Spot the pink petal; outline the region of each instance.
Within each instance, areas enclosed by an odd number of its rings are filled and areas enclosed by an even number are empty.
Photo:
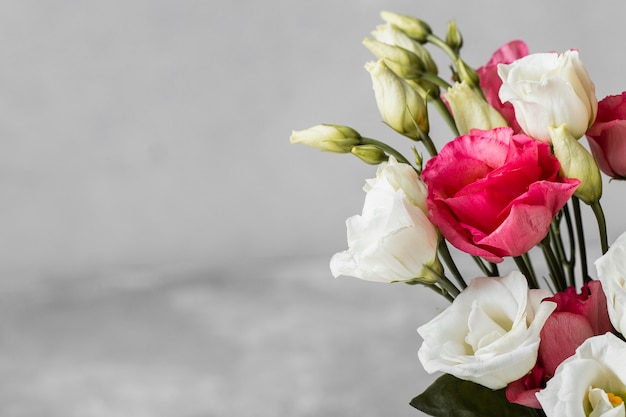
[[[539,353],[547,376],[551,377],[560,363],[575,353],[576,348],[580,346],[585,340],[594,335],[593,329],[585,317],[574,313],[566,312],[553,312],[544,325],[540,333],[541,341],[539,348]]]
[[[510,383],[507,387],[505,392],[507,399],[511,402],[533,408],[540,409],[542,408],[535,395],[539,391],[545,386],[544,370],[538,363],[527,376],[526,375],[518,380]]]
[[[495,65],[501,63],[508,64],[529,54],[529,49],[525,42],[521,40],[515,40],[507,43],[502,46],[497,50],[496,50],[487,64],[488,65]]]

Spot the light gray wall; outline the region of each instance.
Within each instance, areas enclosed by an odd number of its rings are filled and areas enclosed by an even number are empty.
[[[350,124],[365,134],[389,141],[408,151],[410,146],[380,124],[364,63],[372,58],[360,42],[379,23],[378,10],[386,9],[421,17],[442,35],[448,20],[455,18],[467,42],[463,53],[470,65],[481,66],[498,46],[514,38],[526,39],[532,52],[578,48],[601,96],[626,90],[623,20],[626,15],[626,3],[615,0],[592,2],[565,0],[488,1],[444,0],[364,0],[178,1],[118,0],[97,2],[59,1],[10,1],[0,3],[0,270],[3,276],[68,274],[83,271],[185,264],[228,266],[235,260],[332,254],[345,246],[344,219],[360,210],[363,196],[360,186],[375,170],[348,156],[329,155],[288,143],[289,132],[323,122]],[[609,232],[613,239],[625,224],[611,206],[608,219],[621,224]],[[625,185],[611,184],[606,206]],[[450,137],[436,126],[433,135],[445,142]]]

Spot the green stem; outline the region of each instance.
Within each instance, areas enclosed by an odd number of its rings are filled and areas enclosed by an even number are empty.
[[[581,272],[584,284],[585,283],[589,282],[591,279],[588,274],[588,269],[586,249],[585,243],[584,232],[580,207],[580,200],[576,197],[572,197],[572,202],[574,210],[574,215],[579,247],[579,252],[581,260]]]
[[[427,266],[424,268],[428,268],[433,275],[437,277],[437,283],[454,298],[461,292],[445,275],[438,272],[433,269]]]
[[[566,204],[562,210],[566,223],[568,235],[569,245],[569,258],[567,261],[568,268],[568,272],[570,275],[570,285],[575,287],[576,286],[574,269],[576,264],[576,253],[575,248],[576,248],[574,232],[572,221],[568,206]]]
[[[440,236],[439,243],[439,253],[450,270],[452,274],[463,290],[467,287],[467,285],[456,265],[451,255],[445,239]]]
[[[557,292],[563,291],[566,287],[565,276],[562,267],[558,261],[550,245],[550,238],[548,235],[539,245],[543,251],[544,255],[550,271],[550,275],[552,279],[555,288]]]
[[[460,134],[457,127],[453,117],[448,108],[440,97],[435,97],[431,100],[435,106],[443,119],[452,131],[457,138]]]
[[[531,280],[536,284],[538,289],[539,286],[535,271],[531,261],[531,259],[528,253],[528,252],[521,255],[521,256],[530,273],[531,279]]]
[[[420,78],[426,81],[428,81],[446,90],[450,89],[452,87],[451,84],[435,74],[425,72],[421,74],[420,73]]]
[[[441,275],[439,278],[439,284],[450,293],[451,296],[455,298],[459,295],[460,291],[445,275]]]
[[[496,276],[500,276],[498,267],[496,263],[491,262],[490,264],[491,268],[491,276],[498,277]]]
[[[459,56],[445,41],[433,34],[429,34],[426,38],[426,40],[442,50],[445,54],[446,53],[453,62],[457,60]]]
[[[387,153],[394,156],[398,162],[406,163],[411,166],[413,165],[399,152],[392,147],[380,141],[371,138],[361,137],[361,144],[369,144],[374,145],[380,148]]]
[[[453,297],[446,291],[434,284],[427,284],[426,286],[445,298],[450,302],[452,303],[454,301],[454,297]]]
[[[525,262],[522,258],[521,256],[514,256],[513,259],[521,273],[525,276],[529,286],[529,288],[534,289],[538,288],[536,281],[532,279],[531,274]]]
[[[424,133],[422,133],[421,137],[421,141],[424,145],[431,157],[436,156],[438,153],[436,148],[432,140],[428,134]]]
[[[602,250],[602,254],[605,254],[609,248],[607,235],[606,222],[603,210],[599,200],[591,204],[591,207],[595,215],[598,225]]]
[[[560,211],[551,223],[550,228],[550,233],[551,239],[553,244],[556,249],[557,257],[561,264],[565,269],[567,280],[570,284],[570,285],[574,285],[575,278],[574,276],[573,267],[571,263],[567,258],[561,234],[560,227],[560,223],[562,215]]]
[[[457,73],[459,70],[457,62],[460,59],[460,54],[456,51],[451,48],[445,41],[435,35],[431,34],[427,36],[426,40],[442,50],[452,61],[457,68]],[[486,101],[483,90],[477,85],[472,86],[472,88],[482,99]],[[462,63],[466,66],[468,64]]]
[[[492,263],[491,262],[492,269],[490,269],[486,266],[481,258],[477,256],[472,256],[472,257],[481,270],[485,276],[492,277],[498,276],[499,275],[497,265]]]
[[[529,258],[527,252],[526,254],[519,256],[513,258],[516,264],[522,273],[526,278],[528,282],[529,288],[534,289],[538,289],[539,285],[537,280]]]

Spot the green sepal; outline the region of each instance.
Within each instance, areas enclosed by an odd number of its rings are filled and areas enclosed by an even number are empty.
[[[419,410],[431,416],[438,417],[537,417],[537,410],[509,402],[506,398],[504,389],[492,390],[476,383],[459,379],[449,374],[444,374],[436,380],[421,394],[411,400],[410,405]]]

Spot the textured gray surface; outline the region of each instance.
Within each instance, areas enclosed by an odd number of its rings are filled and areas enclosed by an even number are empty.
[[[434,315],[442,302],[424,298],[425,289],[400,285],[387,286],[333,279],[319,262],[284,262],[280,265],[258,265],[238,277],[226,271],[173,273],[156,276],[139,275],[95,278],[78,282],[41,283],[0,292],[1,370],[0,413],[4,416],[112,417],[289,416],[410,416],[416,414],[407,402],[424,387],[426,381],[416,359],[418,340],[415,324],[426,320],[421,314]]]
[[[601,96],[625,90],[622,21],[626,8],[622,1],[585,2],[529,0],[522,2],[447,0],[347,0],[193,1],[137,0],[97,2],[32,0],[0,2],[0,315],[0,412],[3,416],[100,417],[291,416],[416,416],[407,402],[429,382],[417,360],[417,326],[431,318],[442,305],[426,289],[331,278],[327,268],[329,255],[345,247],[344,219],[361,210],[363,181],[375,171],[348,157],[330,155],[288,144],[289,132],[323,122],[347,124],[407,151],[410,147],[380,124],[364,62],[372,58],[360,42],[380,21],[377,11],[385,9],[422,16],[441,34],[448,20],[455,17],[466,41],[464,56],[472,65],[481,65],[500,44],[517,37],[527,40],[533,52],[578,47]],[[620,184],[610,184],[606,203],[612,241],[626,225],[618,209]],[[442,142],[449,139],[442,126],[433,126],[433,137]]]

